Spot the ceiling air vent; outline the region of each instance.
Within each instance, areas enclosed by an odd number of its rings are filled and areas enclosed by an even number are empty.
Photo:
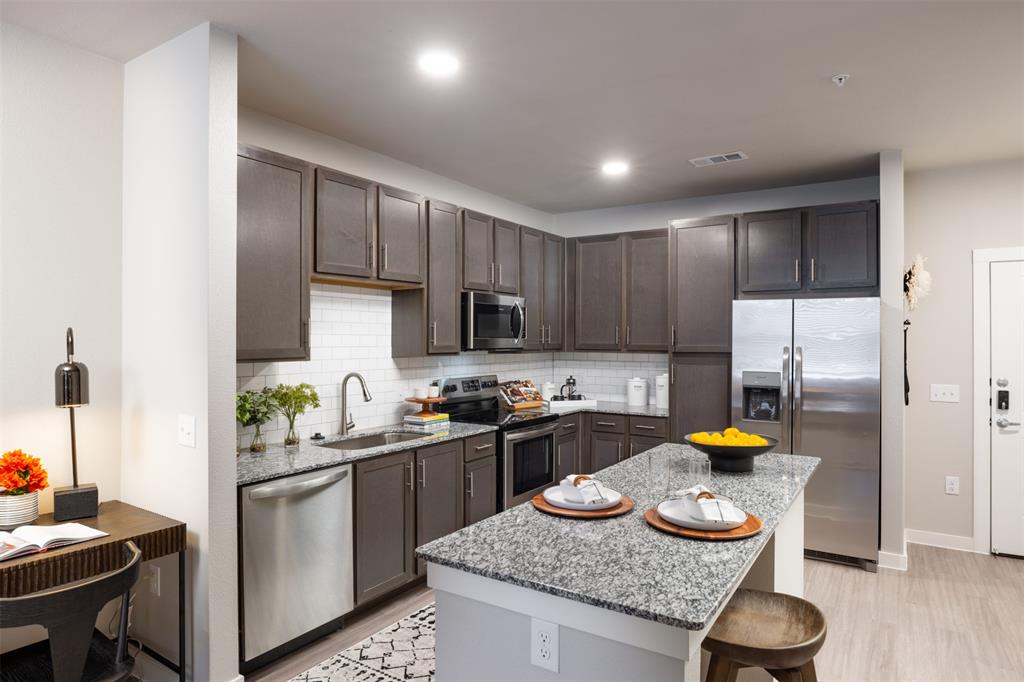
[[[713,155],[691,159],[688,161],[695,167],[702,167],[712,165],[716,165],[736,161],[744,160],[749,157],[742,151],[738,151],[729,153]]]

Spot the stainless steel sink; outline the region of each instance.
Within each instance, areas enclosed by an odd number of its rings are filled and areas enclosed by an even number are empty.
[[[322,447],[344,450],[358,450],[404,442],[424,438],[427,434],[422,434],[402,432],[388,432],[348,438],[330,443],[323,444]]]

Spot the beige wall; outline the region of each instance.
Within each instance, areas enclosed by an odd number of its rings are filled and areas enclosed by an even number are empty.
[[[932,292],[910,316],[912,324],[909,340],[911,403],[906,412],[906,508],[907,528],[967,537],[973,535],[972,370],[972,249],[1024,245],[1024,159],[912,173],[906,175],[906,260],[918,253],[928,258],[926,268],[934,278]],[[960,403],[933,403],[928,401],[930,383],[959,384]],[[960,476],[960,496],[944,495],[944,476]]]

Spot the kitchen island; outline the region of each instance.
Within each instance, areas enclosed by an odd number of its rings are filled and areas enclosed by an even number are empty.
[[[624,516],[606,520],[584,521],[546,515],[526,503],[419,548],[417,554],[428,562],[428,582],[437,594],[437,679],[602,680],[696,680],[700,678],[700,642],[735,590],[741,586],[803,594],[803,490],[819,462],[818,458],[786,455],[758,456],[753,473],[713,473],[711,489],[764,520],[764,530],[752,538],[727,542],[696,541],[665,534],[646,525],[643,512],[665,498],[661,490],[686,484],[687,459],[699,455],[687,446],[666,443],[600,472],[600,481],[635,500],[636,508]],[[531,663],[531,630],[537,620],[557,633],[557,650],[547,663],[554,671]],[[652,473],[663,460],[668,460],[668,479]]]

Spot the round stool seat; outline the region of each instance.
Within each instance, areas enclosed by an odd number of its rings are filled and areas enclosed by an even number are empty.
[[[813,659],[824,643],[826,634],[826,621],[820,610],[810,602],[788,594],[739,589],[711,628],[703,643],[703,648],[745,667],[756,667],[768,670],[785,670],[799,668]]]

